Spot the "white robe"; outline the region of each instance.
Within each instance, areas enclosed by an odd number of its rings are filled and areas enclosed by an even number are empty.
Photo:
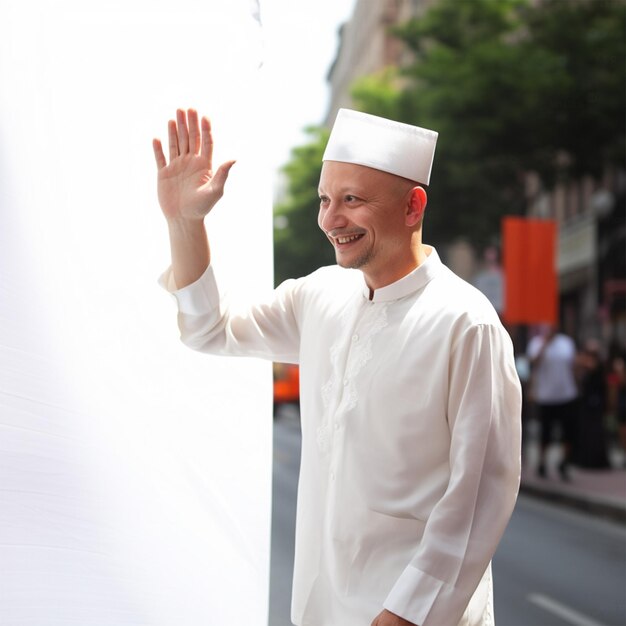
[[[520,479],[520,388],[510,339],[486,297],[445,268],[432,247],[425,263],[399,281],[376,291],[371,299],[360,271],[325,267],[304,278],[285,282],[265,301],[238,311],[230,310],[218,290],[211,266],[197,282],[176,292],[170,274],[161,279],[177,299],[182,340],[194,349],[216,354],[253,356],[300,364],[301,392],[302,454],[297,513],[292,618],[297,626],[368,626],[383,607],[420,626],[488,625],[493,623],[490,562],[513,509]]]

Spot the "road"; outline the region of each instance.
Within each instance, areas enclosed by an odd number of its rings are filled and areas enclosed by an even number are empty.
[[[527,497],[520,496],[513,516],[493,561],[495,614],[498,626],[622,626],[626,624],[626,529],[614,523]]]
[[[626,626],[626,528],[617,524],[521,495],[511,521],[493,561],[495,614],[498,626]],[[293,550],[293,531],[300,446],[299,425],[295,415],[285,415],[274,422],[274,485],[270,611],[269,626],[290,626],[289,611]]]
[[[300,431],[297,413],[292,413],[274,421],[273,482],[270,590],[270,611],[269,626],[291,626],[290,613],[291,583],[293,568],[294,542],[294,527],[295,523],[297,483],[300,458]]]

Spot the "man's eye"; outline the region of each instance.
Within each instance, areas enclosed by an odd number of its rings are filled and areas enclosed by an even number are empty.
[[[319,199],[321,204],[327,204],[329,201],[328,197],[324,196],[320,196]]]
[[[357,199],[355,196],[351,195],[346,195],[345,197],[345,201],[348,202],[352,202],[356,200]]]

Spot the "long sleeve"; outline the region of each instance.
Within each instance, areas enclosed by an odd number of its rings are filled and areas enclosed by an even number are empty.
[[[263,300],[252,306],[232,311],[227,299],[219,291],[213,268],[209,266],[203,275],[194,283],[182,289],[176,289],[170,270],[166,271],[159,280],[160,284],[175,297],[178,307],[178,323],[183,343],[194,350],[219,355],[258,357],[281,362],[298,362],[300,338],[296,296],[302,282],[294,280],[286,281]]]
[[[420,626],[453,626],[458,624],[493,555],[514,507],[520,481],[521,409],[521,395],[510,340],[502,328],[489,324],[477,324],[467,329],[452,348],[449,374],[449,396],[447,416],[451,436],[450,457],[450,479],[446,492],[433,509],[427,522],[419,549],[397,581],[384,603],[385,608]]]

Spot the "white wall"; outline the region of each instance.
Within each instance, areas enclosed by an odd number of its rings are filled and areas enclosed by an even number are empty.
[[[106,2],[4,0],[0,26],[0,500],[0,623],[40,626],[79,623],[87,626],[267,623],[271,465],[271,375],[269,363],[199,356],[178,343],[174,304],[155,282],[169,260],[165,226],[157,204],[151,138],[166,135],[166,122],[178,106],[193,106],[212,117],[216,136],[216,161],[237,158],[224,198],[209,218],[216,262],[232,286],[248,293],[271,285],[271,175],[263,158],[265,97],[258,30],[247,1],[195,0]]]

